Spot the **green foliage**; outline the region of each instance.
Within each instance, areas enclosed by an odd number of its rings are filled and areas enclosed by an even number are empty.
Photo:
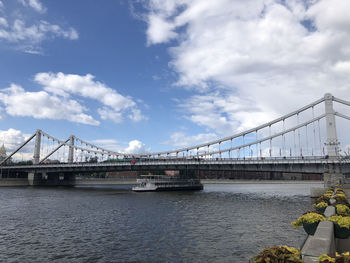
[[[341,214],[350,215],[350,209],[347,205],[341,204],[337,204],[336,207],[337,214]]]
[[[322,214],[315,211],[308,211],[301,216],[295,221],[291,222],[291,225],[295,228],[297,228],[301,226],[303,222],[308,223],[314,223],[326,220],[326,218]]]
[[[341,195],[339,196],[335,196],[336,204],[340,204],[349,205],[349,203],[346,197]]]
[[[323,201],[318,203],[313,204],[313,207],[320,208],[326,208],[328,205],[328,203]]]
[[[333,254],[324,254],[322,255],[318,258],[319,262],[320,263],[350,263],[350,252],[344,252],[346,253],[338,254],[339,253]]]
[[[328,204],[329,204],[329,201],[330,199],[329,195],[324,195],[320,196],[318,199],[317,197],[316,203],[325,202]]]
[[[330,217],[329,216],[328,221],[330,221],[336,223],[341,227],[345,228],[350,229],[350,217],[347,216],[335,215]]]
[[[292,248],[294,247],[282,246],[274,246],[272,247],[268,247],[261,251],[259,255],[253,258],[253,262],[256,263],[278,263],[282,262],[287,263],[303,263],[304,261],[300,259],[300,249]]]

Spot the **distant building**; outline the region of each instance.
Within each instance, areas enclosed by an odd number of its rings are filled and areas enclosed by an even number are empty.
[[[0,149],[0,162],[7,158],[6,150],[4,144],[3,144]]]

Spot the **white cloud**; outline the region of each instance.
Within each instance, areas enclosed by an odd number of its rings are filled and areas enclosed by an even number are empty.
[[[17,19],[13,23],[13,25],[7,29],[0,29],[0,38],[8,41],[9,42],[18,43],[20,42],[29,45],[37,44],[43,41],[43,40],[55,37],[60,37],[69,39],[74,40],[78,38],[78,34],[76,30],[72,28],[65,30],[60,27],[61,26],[51,24],[46,21],[40,21],[39,23],[29,26],[27,26],[23,20]]]
[[[133,154],[140,154],[149,152],[149,149],[146,148],[145,143],[144,145],[141,141],[135,140],[133,140],[129,142],[129,146],[124,149],[125,154],[126,153]]]
[[[156,44],[166,42],[173,38],[177,37],[177,34],[171,30],[175,27],[161,18],[155,15],[150,15],[148,19],[149,26],[147,30],[148,40],[149,38],[149,44]]]
[[[97,110],[101,118],[101,119],[105,120],[109,119],[116,123],[121,123],[123,121],[123,117],[121,112],[115,111],[112,109],[105,107],[97,109]]]
[[[105,105],[97,110],[103,120],[109,119],[117,123],[123,122],[124,113],[128,116],[128,118],[134,121],[139,121],[145,118],[137,107],[136,102],[130,97],[121,95],[117,91],[98,81],[94,81],[94,76],[90,74],[84,76],[72,74],[65,74],[60,72],[56,74],[52,73],[40,73],[36,74],[35,79],[36,82],[44,86],[44,90],[45,90],[58,96],[68,97],[72,94],[81,96],[85,98],[95,99]]]
[[[10,128],[7,130],[0,130],[0,148],[4,142],[4,145],[8,156],[10,154],[26,141],[33,134],[26,134],[19,130],[13,129],[14,128]],[[33,139],[25,145],[19,152],[12,156],[12,160],[18,161],[25,160],[32,160],[34,151],[34,143],[35,139]],[[50,145],[51,150],[53,149],[53,145]],[[47,145],[44,146],[47,147]]]
[[[13,48],[32,54],[40,54],[42,53],[40,44],[46,40],[51,40],[57,38],[62,38],[71,40],[75,40],[79,38],[78,32],[72,27],[64,28],[57,24],[53,24],[38,17],[26,16],[27,8],[16,9],[10,16],[13,7],[9,6],[8,12],[4,13],[4,17],[0,17],[0,41],[11,43]],[[17,2],[34,9],[41,14],[45,13],[46,9],[39,0],[18,0]],[[4,4],[0,1],[0,11],[4,8]]]
[[[131,140],[126,147],[121,144],[121,143],[114,139],[99,139],[97,140],[93,140],[92,143],[101,147],[105,149],[117,152],[129,154],[141,154],[150,152],[150,150],[145,144],[138,140]]]
[[[163,144],[170,145],[180,148],[183,147],[191,146],[203,143],[217,139],[219,137],[214,133],[204,133],[190,136],[183,132],[176,132],[172,134],[171,134],[170,138],[171,139]]]
[[[10,128],[11,129],[5,130],[0,130],[0,142],[1,146],[3,143],[7,151],[12,151],[19,147],[27,138],[29,136],[24,135],[21,131]]]
[[[22,131],[11,128],[7,130],[0,130],[0,147],[4,144],[7,154],[8,155],[12,153],[15,150],[28,139],[31,135],[32,134],[24,134]],[[33,156],[34,148],[34,144],[33,142],[29,142],[26,146],[22,148],[19,152],[12,157],[12,160],[31,160]]]
[[[141,112],[136,102],[130,97],[121,95],[115,90],[100,82],[94,80],[94,76],[88,74],[84,76],[70,74],[56,73],[39,73],[35,75],[35,81],[39,84],[43,86],[43,90],[38,92],[28,92],[18,85],[13,84],[7,89],[0,90],[0,105],[4,104],[6,113],[12,116],[28,116],[40,119],[63,119],[84,124],[97,125],[101,123],[85,112],[88,110],[73,97],[79,96],[85,99],[91,99],[99,102],[103,105],[96,110],[103,120],[111,120],[117,123],[121,123],[126,118],[136,122],[146,119]]]
[[[6,19],[2,17],[0,17],[0,26],[3,27],[8,27],[8,24]]]
[[[348,74],[346,75],[350,74],[350,61],[341,61],[337,62],[333,67],[333,70],[338,73],[343,74]]]
[[[76,101],[71,99],[62,98],[48,93],[44,91],[34,92],[28,92],[18,85],[12,84],[9,88],[0,90],[0,101],[5,107],[6,113],[12,116],[25,116],[40,119],[53,119],[57,120],[62,119],[85,124],[95,125],[99,125],[99,121],[96,120],[91,116],[84,113],[85,108]]]
[[[22,5],[31,7],[32,8],[36,11],[40,13],[45,13],[46,11],[46,9],[39,0],[18,0]]]
[[[350,2],[345,0],[323,0],[317,2],[309,8],[307,12],[307,16],[314,20],[315,25],[319,30],[323,32],[327,30],[331,30],[333,32],[350,32],[350,18],[348,12],[350,9]]]
[[[140,110],[137,108],[133,108],[128,116],[130,120],[135,121],[133,122],[138,122],[142,120],[147,120],[148,118],[142,114]]]
[[[123,152],[123,151],[125,147],[122,147],[119,141],[118,141],[114,139],[96,139],[89,142],[91,143],[98,146],[111,151],[118,152]]]
[[[129,154],[139,154],[146,153],[150,152],[150,151],[149,147],[148,149],[145,144],[138,140],[134,140],[130,141],[126,147],[121,145],[117,140],[113,139],[100,139],[96,140],[93,140],[92,143],[99,146],[103,148],[111,151]]]
[[[184,111],[186,118],[199,125],[216,131],[222,135],[228,135],[238,131],[243,131],[257,124],[261,124],[270,120],[275,117],[273,113],[267,112],[263,113],[259,107],[259,105],[254,104],[254,102],[250,100],[244,100],[235,95],[229,94],[223,94],[219,92],[209,93],[205,95],[195,95],[191,97],[183,102],[179,103],[179,105]],[[243,122],[239,121],[241,120],[246,120]]]
[[[328,91],[339,97],[349,98],[350,80],[349,68],[350,54],[350,17],[347,12],[350,8],[350,2],[346,0],[329,0],[309,1],[297,0],[289,1],[267,0],[249,0],[245,1],[227,0],[208,1],[194,0],[185,0],[161,1],[149,0],[147,6],[147,40],[148,44],[166,43],[175,38],[169,50],[172,58],[170,62],[171,67],[179,76],[177,84],[200,92],[198,96],[193,96],[184,103],[179,103],[181,108],[185,108],[189,114],[185,114],[190,120],[215,132],[224,133],[226,129],[232,132],[249,128],[305,105],[323,96]],[[198,105],[203,105],[202,112]]]

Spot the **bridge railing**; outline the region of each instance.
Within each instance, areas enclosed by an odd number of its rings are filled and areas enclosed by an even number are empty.
[[[131,167],[137,165],[144,165],[179,164],[184,164],[182,165],[191,164],[233,164],[237,163],[241,164],[258,163],[284,163],[288,164],[293,163],[321,163],[338,162],[342,162],[337,159],[330,159],[324,156],[310,156],[306,157],[297,157],[285,158],[281,157],[257,158],[213,158],[209,159],[199,158],[189,158],[163,159],[165,158],[157,159],[148,159],[132,160],[121,162],[101,162],[91,163],[87,162],[67,163],[41,164],[33,165],[37,168],[52,167],[87,167],[104,166],[108,167],[117,166],[126,166]],[[6,166],[1,167],[1,169],[9,169],[17,167],[34,167],[31,165],[18,165],[14,163]]]

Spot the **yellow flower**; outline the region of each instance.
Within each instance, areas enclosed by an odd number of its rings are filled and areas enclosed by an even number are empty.
[[[297,228],[303,224],[301,223],[314,223],[326,220],[326,218],[322,215],[317,213],[311,212],[309,213],[307,213],[301,216],[295,221],[291,222],[291,225],[295,228]]]
[[[300,249],[292,248],[294,247],[282,246],[272,246],[274,247],[269,247],[262,250],[259,255],[254,257],[253,260],[254,263],[265,263],[270,262],[268,263],[281,262],[289,262],[300,263],[304,262],[300,259]]]
[[[323,261],[328,260],[330,262],[334,262],[335,263],[335,258],[333,258],[327,255],[328,254],[325,254],[321,255],[318,259],[319,261]]]
[[[311,206],[319,208],[324,208],[328,206],[328,204],[326,202],[322,201],[323,202],[316,203]]]
[[[344,227],[345,228],[350,229],[350,217],[346,217],[340,216],[334,215],[336,216],[332,216],[328,218],[328,221],[331,221],[338,224],[340,227]]]
[[[331,198],[333,194],[331,193],[326,193],[322,195],[327,198]]]
[[[350,214],[350,208],[348,206],[340,204],[338,204],[337,206],[336,204],[336,208],[338,215],[339,213],[342,214]]]

